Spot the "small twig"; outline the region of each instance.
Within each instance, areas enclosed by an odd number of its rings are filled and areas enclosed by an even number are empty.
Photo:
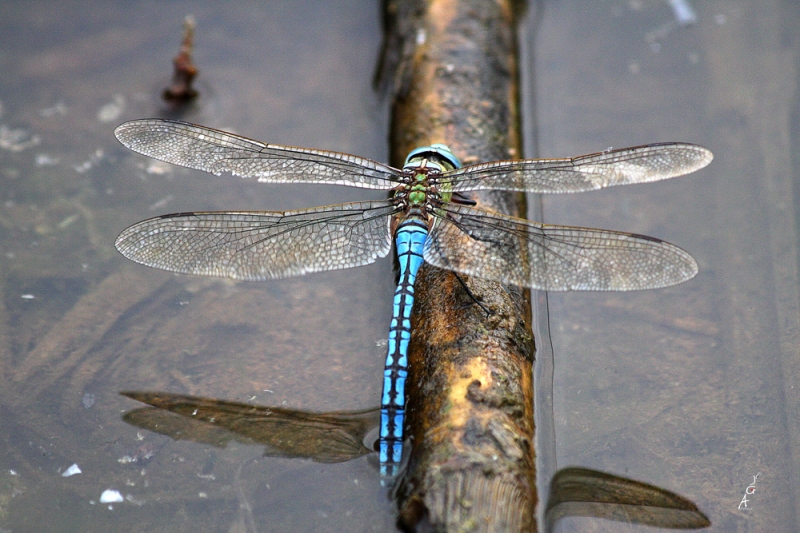
[[[182,42],[179,53],[173,60],[174,66],[174,71],[172,81],[169,87],[165,89],[162,96],[167,101],[180,105],[187,103],[197,97],[199,93],[192,87],[193,80],[198,73],[198,69],[192,62],[191,54],[193,47],[193,40],[196,24],[194,17],[189,14],[184,21]]]

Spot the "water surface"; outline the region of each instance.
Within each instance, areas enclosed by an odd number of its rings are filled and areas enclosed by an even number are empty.
[[[185,14],[196,16],[200,100],[182,118],[271,142],[345,151],[379,160],[387,159],[386,106],[370,87],[380,43],[379,2],[246,2],[224,7],[204,2],[6,3],[0,7],[0,244],[0,428],[0,529],[15,531],[392,531],[394,512],[369,457],[337,465],[262,457],[263,447],[232,444],[223,449],[140,430],[121,421],[121,414],[142,405],[118,395],[121,390],[153,390],[319,411],[377,407],[393,278],[389,259],[368,267],[263,283],[239,283],[167,274],[125,261],[113,248],[114,237],[127,225],[157,214],[192,210],[287,209],[376,197],[381,193],[332,187],[259,185],[159,164],[125,150],[112,138],[113,127],[127,119],[166,115],[159,93],[169,81]],[[798,247],[795,190],[797,41],[800,13],[790,3],[746,1],[696,2],[697,24],[680,27],[668,2],[621,0],[593,2],[541,2],[538,27],[524,68],[534,82],[524,89],[532,110],[525,116],[538,156],[560,157],[659,141],[692,141],[711,148],[717,157],[709,168],[684,179],[543,200],[544,221],[645,233],[685,247],[701,264],[698,278],[674,288],[630,294],[549,294],[549,335],[540,334],[539,346],[553,347],[554,382],[537,384],[543,401],[537,408],[542,432],[539,469],[544,480],[561,467],[579,465],[656,484],[690,498],[711,518],[713,531],[796,531],[798,464]],[[567,519],[562,531],[654,531],[589,519]],[[98,501],[104,489],[118,490],[126,501],[109,506]],[[741,499],[757,474],[756,491],[741,509]],[[60,475],[75,462],[83,473],[69,477]]]

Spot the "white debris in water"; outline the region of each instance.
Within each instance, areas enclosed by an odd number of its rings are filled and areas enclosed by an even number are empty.
[[[123,497],[119,491],[110,489],[106,489],[101,495],[99,501],[102,503],[116,503],[125,501]]]
[[[75,213],[75,214],[70,215],[65,218],[58,223],[57,227],[60,229],[64,229],[68,227],[74,223],[74,222],[80,218],[79,214]]]
[[[31,294],[23,294],[22,293],[21,298],[24,299],[30,300],[35,299],[35,295]]]
[[[673,30],[679,27],[685,27],[697,23],[697,15],[688,0],[667,0],[672,8],[675,19],[667,22],[656,28],[648,32],[644,37],[649,44],[651,49],[654,53],[658,53],[661,49],[661,45],[658,41],[665,39]]]
[[[41,140],[39,136],[31,134],[22,128],[12,129],[4,125],[0,125],[0,148],[14,152],[18,152],[40,144]]]
[[[677,22],[680,26],[685,26],[693,24],[697,22],[697,16],[694,10],[688,0],[668,0],[671,6]]]
[[[127,502],[140,506],[144,505],[144,500],[140,500],[136,498],[131,495],[127,495],[125,499],[126,499]]]
[[[116,121],[122,113],[125,107],[126,103],[125,97],[121,94],[117,94],[112,97],[112,101],[101,107],[97,114],[97,119],[101,122],[107,123],[109,122]]]
[[[60,160],[59,158],[43,153],[41,153],[36,155],[35,159],[35,163],[37,167],[49,166],[53,166],[58,164]]]
[[[95,403],[96,401],[95,395],[87,392],[83,395],[82,400],[82,405],[87,409],[91,408]]]
[[[73,167],[79,173],[85,173],[97,164],[104,156],[104,150],[98,149],[93,153],[95,154],[90,154],[89,159]]]
[[[158,200],[149,206],[149,210],[154,211],[159,210],[163,208],[175,198],[172,194],[169,194]]]
[[[156,175],[163,175],[169,173],[171,170],[167,164],[159,161],[151,161],[146,165],[145,171],[147,174]]]
[[[77,474],[81,474],[82,472],[78,465],[77,464],[73,464],[62,473],[62,477],[70,477]]]
[[[39,115],[46,118],[57,115],[66,115],[68,111],[68,108],[64,102],[59,101],[51,107],[39,110]]]

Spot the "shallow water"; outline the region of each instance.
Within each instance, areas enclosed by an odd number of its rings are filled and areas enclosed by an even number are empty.
[[[378,197],[381,193],[332,187],[259,185],[158,164],[121,147],[111,133],[122,120],[167,114],[159,92],[168,84],[185,14],[196,16],[200,100],[182,118],[270,142],[344,151],[385,161],[387,107],[370,87],[380,43],[378,2],[353,1],[242,3],[231,6],[185,2],[25,3],[0,6],[0,224],[0,295],[0,428],[0,529],[15,531],[385,531],[393,529],[394,513],[370,456],[335,465],[263,456],[264,446],[233,443],[222,449],[137,429],[121,420],[122,414],[143,405],[118,395],[122,390],[153,390],[318,411],[367,409],[378,405],[393,278],[389,259],[368,267],[263,283],[238,283],[167,274],[125,261],[112,246],[124,227],[156,214],[193,210],[288,209]],[[718,531],[796,531],[798,383],[797,213],[795,194],[797,9],[777,2],[696,2],[697,24],[681,27],[668,2],[619,0],[591,2],[543,2],[528,53],[530,155],[560,157],[659,141],[690,141],[710,147],[717,159],[696,175],[660,183],[543,200],[544,221],[645,233],[679,244],[699,260],[699,277],[675,288],[631,294],[552,293],[535,308],[551,325],[536,341],[553,349],[554,383],[539,383],[540,473],[543,481],[564,466],[584,466],[662,486],[696,501]],[[590,519],[567,518],[561,531],[634,531],[640,528]],[[126,501],[101,505],[100,494],[116,489]],[[757,473],[756,491],[742,510],[741,499]],[[83,473],[61,476],[75,462]]]
[[[0,397],[4,440],[0,457],[0,529],[15,531],[267,531],[360,530],[392,530],[393,511],[369,458],[331,465],[302,460],[262,458],[264,447],[233,444],[224,449],[169,438],[123,423],[120,415],[143,405],[118,395],[122,390],[154,390],[319,411],[368,409],[378,404],[393,277],[389,259],[367,268],[264,283],[237,283],[164,273],[125,261],[112,246],[118,232],[139,220],[167,212],[225,209],[288,209],[382,196],[372,192],[330,187],[271,187],[179,169],[132,153],[115,141],[112,129],[126,119],[167,115],[160,93],[170,80],[185,14],[197,18],[194,59],[199,68],[199,100],[182,119],[228,129],[271,142],[329,148],[382,160],[386,159],[386,107],[372,91],[371,79],[380,44],[380,17],[376,3],[352,1],[335,3],[299,2],[246,3],[223,7],[213,3],[112,2],[3,6],[0,98],[6,143],[0,150],[2,193],[2,376]],[[104,505],[99,499],[105,489],[117,490],[126,501]],[[69,477],[60,475],[75,462],[83,473]]]
[[[797,58],[799,10],[788,2],[692,2],[698,22],[682,28],[668,2],[594,2],[545,2],[535,54],[538,148],[543,156],[566,156],[650,142],[682,140],[710,147],[716,158],[707,169],[686,177],[650,185],[625,187],[589,194],[543,199],[544,221],[600,227],[653,235],[686,248],[700,264],[698,277],[674,288],[625,294],[576,293],[548,295],[554,359],[554,415],[556,460],[547,463],[546,470],[577,464],[655,484],[694,500],[713,522],[710,531],[797,531],[798,413],[798,256],[795,148],[797,141]],[[562,531],[654,531],[605,521],[572,518],[562,522]],[[756,475],[755,492],[742,500]]]

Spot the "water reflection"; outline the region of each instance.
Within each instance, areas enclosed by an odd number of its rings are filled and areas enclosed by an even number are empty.
[[[323,463],[332,463],[348,461],[373,452],[373,447],[365,443],[368,434],[378,427],[379,408],[358,411],[317,413],[274,407],[270,407],[159,392],[122,392],[123,395],[152,406],[127,412],[123,417],[124,421],[135,426],[162,434],[177,440],[188,440],[223,448],[232,440],[245,444],[265,445],[265,456],[292,458],[304,458]]]
[[[304,458],[323,463],[344,462],[372,453],[379,419],[379,408],[359,411],[318,413],[158,392],[122,392],[123,395],[152,406],[127,412],[122,418],[127,423],[180,440],[187,440],[223,448],[233,441],[245,444],[265,445],[265,457]],[[666,528],[693,529],[708,527],[711,523],[693,502],[662,488],[606,473],[584,468],[566,468],[559,471],[551,482],[549,499],[546,509],[547,530],[552,532],[557,521],[570,516],[594,517],[621,522]]]
[[[551,483],[549,500],[545,510],[547,530],[551,531],[558,520],[570,516],[592,517],[621,522],[673,529],[698,529],[708,527],[712,524],[692,501],[659,487],[591,469],[572,467],[558,471]]]

